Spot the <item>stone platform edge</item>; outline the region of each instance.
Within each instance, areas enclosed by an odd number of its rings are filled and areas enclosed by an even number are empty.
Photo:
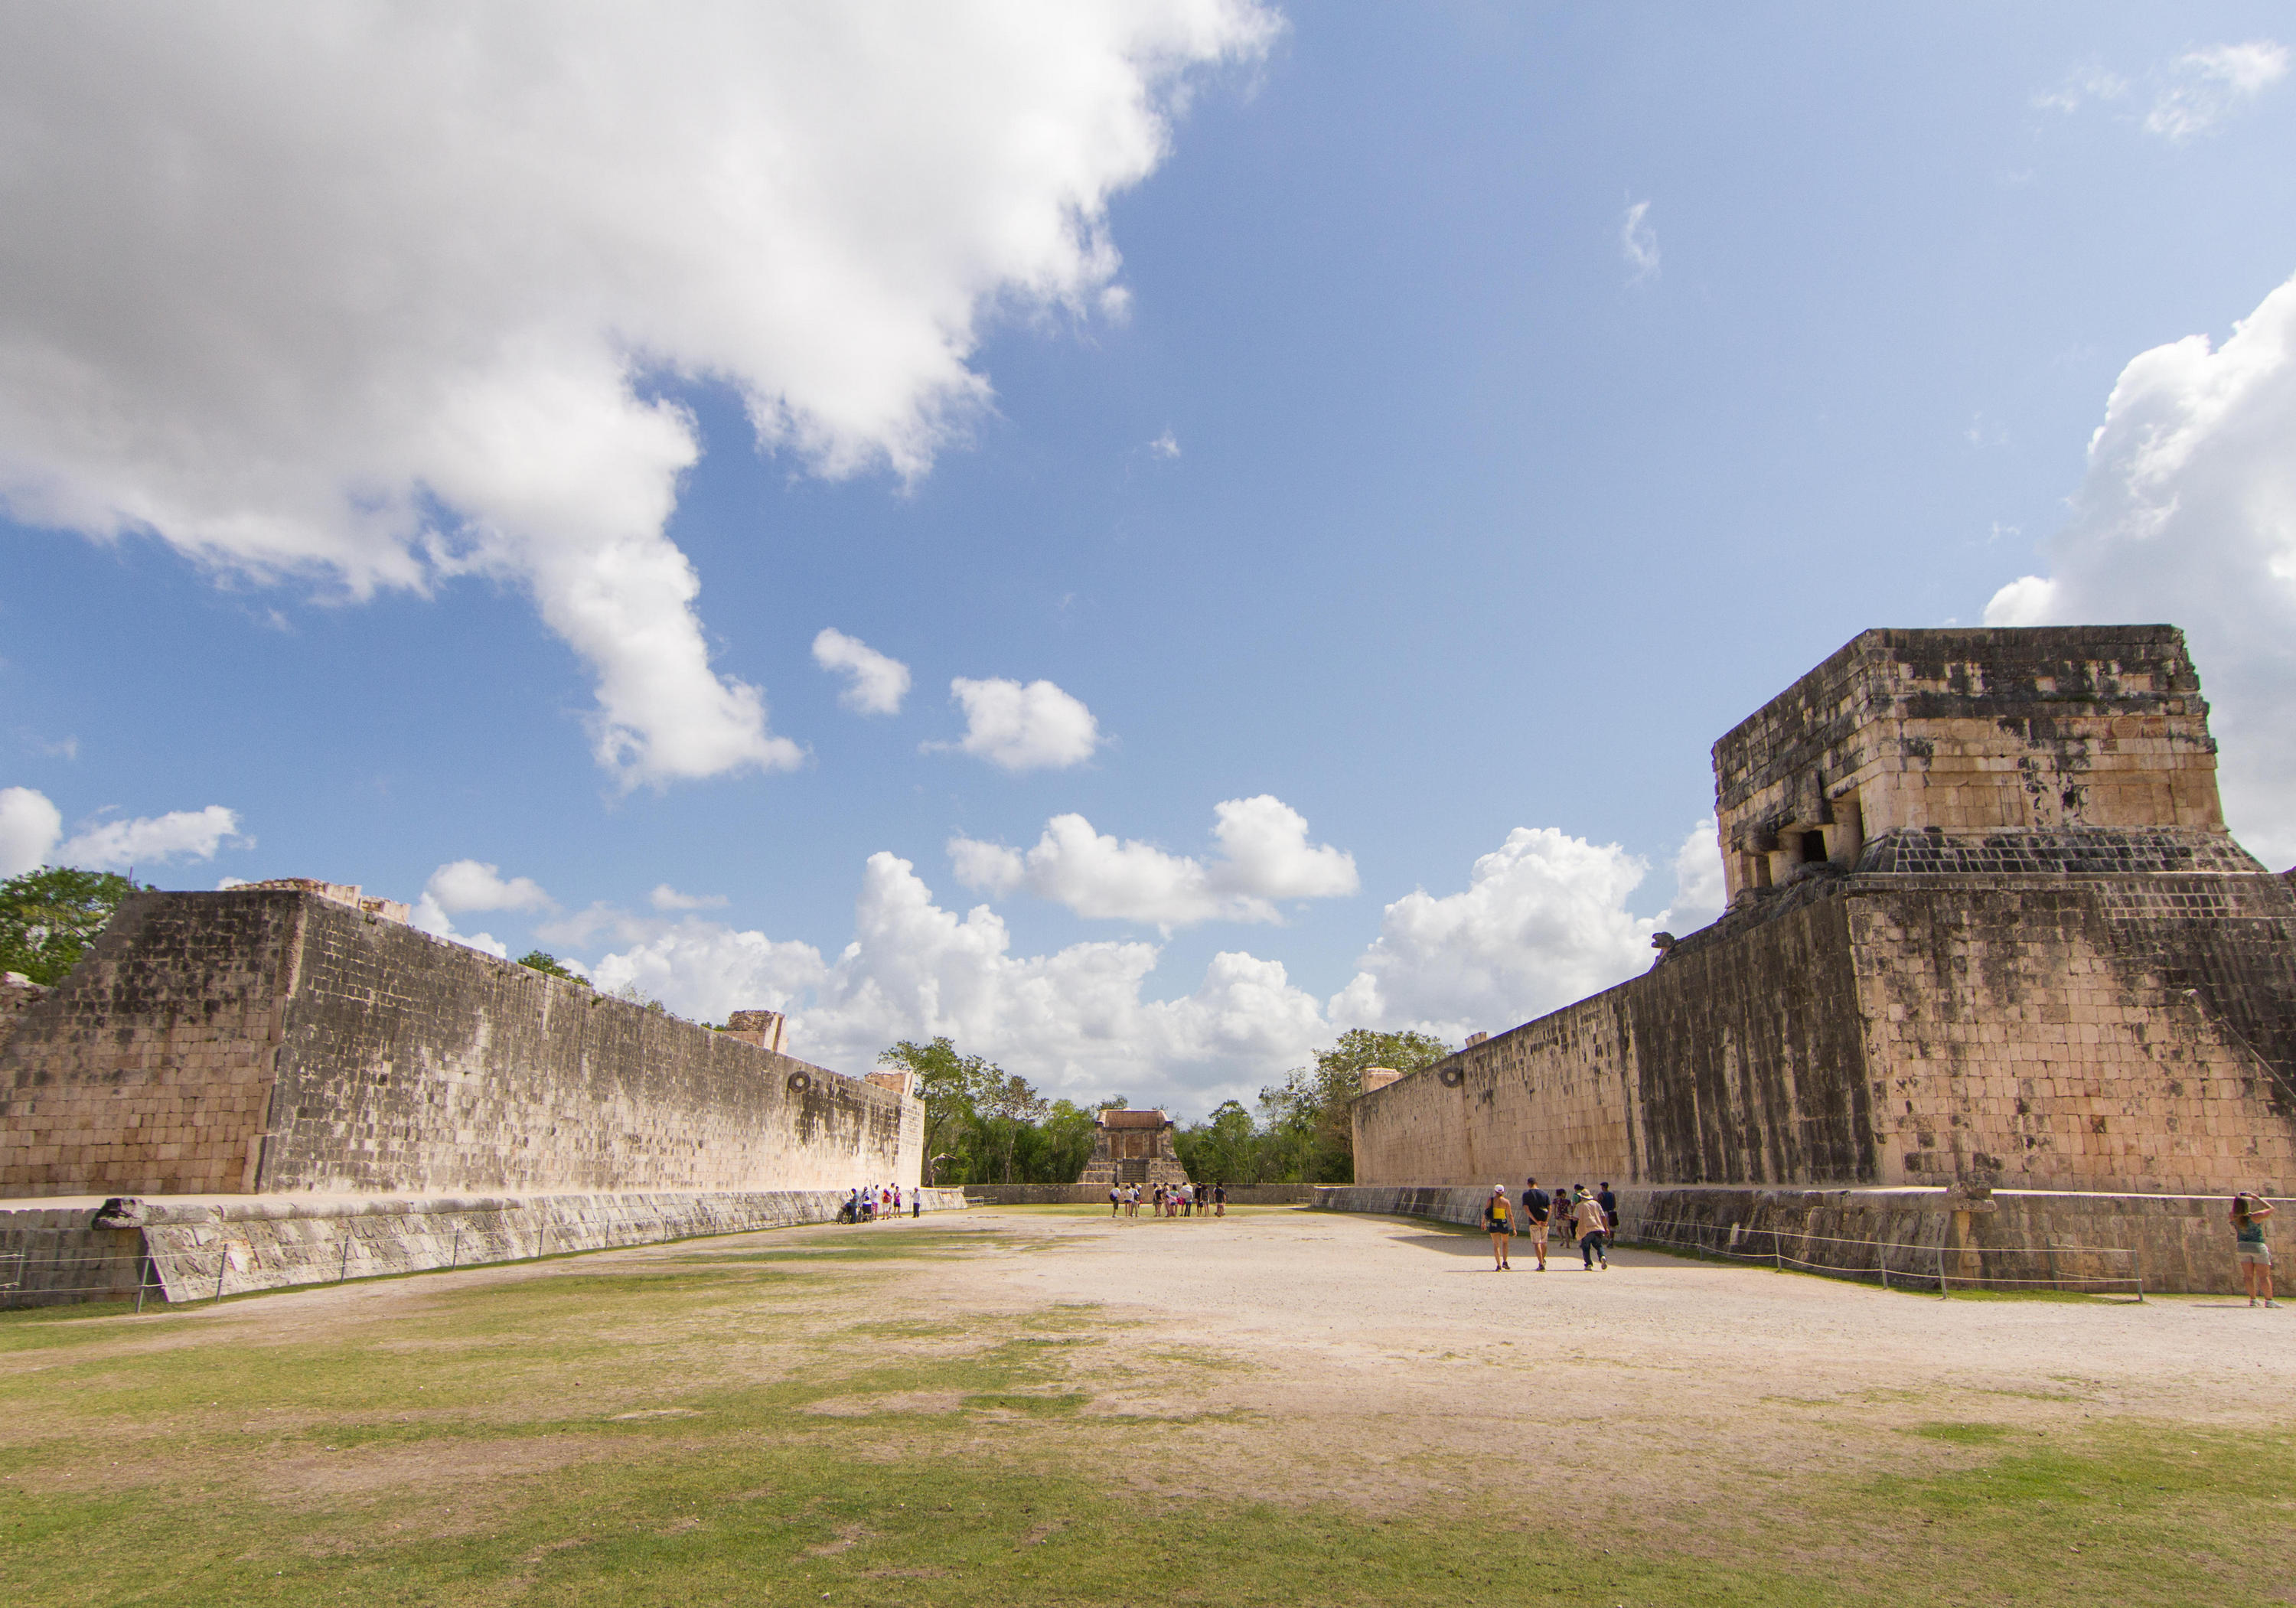
[[[429,1271],[836,1220],[847,1192],[808,1191],[606,1193],[420,1197],[309,1196],[114,1198],[98,1203],[51,1202],[0,1202],[0,1307],[142,1298],[176,1303],[381,1276]],[[928,1213],[964,1210],[965,1196],[954,1188],[913,1190],[915,1208]]]
[[[2233,1255],[2229,1196],[2000,1190],[1972,1195],[1944,1187],[1614,1185],[1624,1245],[1727,1237],[1732,1230],[1807,1236],[1805,1259],[1825,1266],[1828,1241],[1843,1241],[1833,1265],[1847,1272],[1873,1268],[1872,1244],[1929,1252],[1970,1249],[2002,1253],[1994,1265],[2007,1276],[2038,1276],[2055,1253],[2088,1247],[2130,1251],[2146,1292],[2219,1293],[2242,1288]],[[1491,1186],[1486,1185],[1324,1185],[1315,1191],[1317,1209],[1359,1214],[1410,1217],[1479,1227]],[[2296,1201],[2272,1199],[2284,1214]],[[1907,1269],[1919,1272],[1923,1259],[1910,1257]],[[1511,1198],[1519,1202],[1523,1185],[1510,1185]],[[2030,1251],[2030,1268],[2010,1253]]]

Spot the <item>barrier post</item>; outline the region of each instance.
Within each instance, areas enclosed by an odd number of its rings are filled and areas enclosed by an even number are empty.
[[[454,1232],[450,1251],[450,1270],[459,1266],[459,1242],[462,1230],[458,1227]]]
[[[1890,1289],[1886,1256],[1887,1247],[1886,1243],[1877,1241],[1877,1267],[1879,1271],[1882,1287],[1885,1290]]]
[[[1783,1272],[1782,1243],[1779,1231],[1775,1227],[1771,1230],[1773,1237],[1774,1269]]]
[[[2142,1270],[2141,1250],[2132,1249],[2131,1252],[2133,1270],[2136,1290],[2136,1300],[2139,1304],[2143,1304],[2144,1300]]]
[[[341,1255],[338,1283],[346,1282],[348,1274],[348,1263],[350,1249],[350,1239],[347,1231],[341,1246]]]
[[[1939,1293],[1941,1300],[1948,1298],[1948,1284],[1945,1262],[1945,1246],[1941,1236],[1938,1250],[1938,1276],[1939,1283]]]
[[[135,1309],[135,1314],[140,1315],[143,1309],[149,1273],[149,1253],[138,1252],[138,1284]]]
[[[228,1266],[228,1243],[218,1243],[218,1268],[215,1301],[218,1303],[223,1299],[225,1280]]]

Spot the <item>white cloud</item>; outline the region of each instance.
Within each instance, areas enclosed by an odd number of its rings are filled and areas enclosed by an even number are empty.
[[[255,840],[238,832],[237,812],[220,806],[210,806],[201,810],[171,812],[161,816],[100,823],[84,829],[58,847],[55,862],[93,869],[120,871],[185,858],[211,859],[226,841],[239,848],[253,848]]]
[[[2141,353],[2126,365],[2107,400],[2070,521],[2045,546],[2048,570],[2004,586],[1985,610],[1988,625],[2167,621],[2185,628],[2210,703],[2228,824],[2251,849],[2277,866],[2296,857],[2296,733],[2284,716],[2296,698],[2296,278],[2275,289],[2218,349],[2199,334]]]
[[[1647,874],[1648,863],[1615,844],[1600,847],[1553,828],[1516,828],[1498,850],[1477,859],[1465,890],[1438,898],[1420,890],[1386,907],[1379,936],[1358,962],[1358,973],[1328,1005],[1333,1024],[1426,1029],[1456,1041],[1472,1030],[1501,1031],[1645,971],[1655,959],[1649,940],[1662,927],[1685,931],[1719,910],[1720,863],[1710,819],[1693,830],[1677,855],[1677,903],[1653,918],[1636,917],[1625,902]]]
[[[1013,304],[1082,313],[1121,307],[1107,203],[1158,166],[1189,70],[1259,55],[1280,24],[1245,0],[928,6],[899,17],[855,6],[569,7],[529,2],[483,7],[12,7],[0,21],[0,144],[40,156],[0,166],[0,500],[15,518],[106,538],[150,532],[207,565],[266,583],[302,577],[357,597],[479,572],[516,583],[594,674],[594,753],[628,786],[801,763],[802,750],[769,732],[759,690],[714,669],[695,608],[699,578],[664,529],[700,440],[691,415],[648,390],[658,379],[722,382],[742,395],[759,440],[823,474],[920,473],[988,403],[988,381],[972,366],[984,311]]]
[[[2056,87],[2033,94],[2032,103],[2036,108],[2071,114],[2088,101],[2119,99],[2127,94],[2130,86],[2128,80],[2094,62],[2070,70]]]
[[[1068,767],[1088,759],[1101,742],[1096,721],[1084,703],[1046,679],[1024,685],[1009,679],[971,680],[960,677],[952,681],[952,700],[962,706],[967,720],[967,732],[957,744],[926,743],[925,750],[955,748],[1010,771]]]
[[[1711,923],[1722,914],[1726,900],[1726,883],[1716,817],[1710,816],[1691,830],[1677,849],[1671,866],[1677,889],[1665,917],[1679,937]]]
[[[417,930],[504,959],[508,958],[507,945],[486,932],[465,934],[457,931],[438,898],[426,890],[412,907],[408,923]]]
[[[854,939],[833,962],[810,946],[693,919],[674,925],[632,923],[625,948],[601,959],[593,975],[608,990],[635,981],[683,1013],[712,1021],[748,1005],[789,1010],[793,1052],[845,1072],[866,1071],[890,1043],[942,1033],[1057,1092],[1085,1097],[1116,1091],[1201,1110],[1228,1093],[1250,1099],[1259,1086],[1301,1062],[1329,1033],[1314,998],[1291,984],[1281,964],[1233,952],[1216,956],[1193,994],[1166,1002],[1142,998],[1160,951],[1143,942],[1083,942],[1046,956],[1013,956],[1005,924],[984,905],[963,915],[939,907],[910,863],[882,851],[868,859],[857,907]]]
[[[907,666],[835,629],[825,628],[816,637],[811,649],[816,661],[823,669],[845,674],[848,682],[839,700],[848,708],[865,714],[896,715],[912,684]]]
[[[1657,276],[1660,270],[1660,256],[1654,228],[1648,220],[1651,201],[1644,201],[1630,204],[1624,212],[1620,227],[1620,239],[1622,254],[1631,271],[1630,280],[1637,283]]]
[[[423,896],[435,901],[443,911],[453,914],[478,911],[518,911],[552,908],[554,902],[540,886],[527,877],[503,878],[496,866],[468,858],[439,866],[427,882]]]
[[[455,929],[451,915],[471,912],[502,911],[544,911],[554,908],[554,903],[539,885],[528,877],[503,878],[496,865],[464,859],[441,865],[432,874],[413,908],[410,923],[419,930],[507,959],[507,946],[487,932],[465,934]]]
[[[1148,444],[1148,450],[1156,456],[1168,460],[1177,459],[1182,454],[1182,449],[1172,430],[1167,428],[1159,437]]]
[[[2210,131],[2287,74],[2290,56],[2286,47],[2267,39],[2216,46],[2188,52],[2172,65],[2169,82],[2161,89],[2144,122],[2145,130],[2177,144]]]
[[[29,788],[12,786],[0,790],[0,878],[10,878],[36,870],[51,862],[50,857],[62,835],[62,815],[56,807],[43,793]]]
[[[656,885],[649,896],[652,907],[658,911],[690,911],[725,907],[729,901],[725,895],[690,895],[680,892],[667,883]]]
[[[971,889],[1001,895],[1021,888],[1088,917],[1131,920],[1169,929],[1210,921],[1275,922],[1282,919],[1275,901],[1339,897],[1355,893],[1360,886],[1352,856],[1326,845],[1309,844],[1306,818],[1270,794],[1218,803],[1213,834],[1222,852],[1210,861],[1175,855],[1145,843],[1098,834],[1081,814],[1054,816],[1036,846],[1022,852],[957,836],[947,846],[958,881]]]

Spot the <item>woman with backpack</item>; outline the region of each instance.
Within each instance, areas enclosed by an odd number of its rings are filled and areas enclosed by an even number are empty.
[[[1494,1185],[1484,1211],[1484,1227],[1491,1235],[1496,1271],[1509,1270],[1508,1248],[1513,1231],[1512,1211],[1505,1185]]]
[[[2274,1208],[2263,1196],[2243,1193],[2235,1196],[2230,1215],[2234,1235],[2235,1259],[2242,1271],[2251,1309],[2259,1304],[2259,1296],[2265,1308],[2275,1308],[2271,1251],[2265,1237],[2264,1220],[2274,1215]]]

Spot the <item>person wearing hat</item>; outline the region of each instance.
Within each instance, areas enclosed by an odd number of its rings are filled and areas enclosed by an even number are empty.
[[[2259,1296],[2265,1308],[2275,1308],[2271,1251],[2265,1238],[2264,1221],[2274,1214],[2274,1208],[2262,1195],[2243,1193],[2234,1197],[2230,1216],[2235,1236],[2235,1258],[2243,1274],[2251,1309],[2259,1304]]]
[[[1495,1185],[1487,1202],[1484,1215],[1484,1227],[1491,1236],[1496,1271],[1509,1270],[1508,1246],[1513,1232],[1512,1210],[1505,1185]]]

